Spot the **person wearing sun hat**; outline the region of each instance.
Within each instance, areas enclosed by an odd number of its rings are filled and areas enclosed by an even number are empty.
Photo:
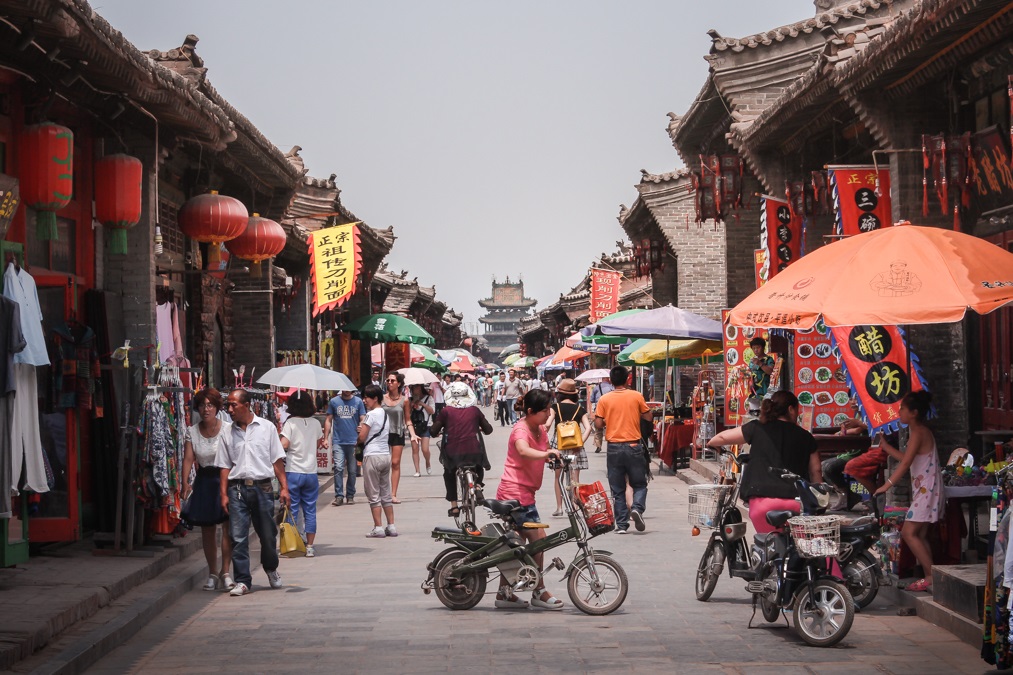
[[[459,514],[456,471],[460,466],[471,466],[475,468],[476,479],[481,485],[484,475],[484,469],[490,468],[486,455],[484,442],[478,432],[489,435],[494,429],[477,404],[477,396],[469,386],[461,381],[450,384],[445,393],[446,406],[435,416],[431,429],[432,436],[442,435],[440,461],[444,466],[444,477],[447,501],[452,505],[447,515],[453,517]]]
[[[555,390],[556,403],[550,407],[550,414],[545,426],[549,436],[550,448],[556,449],[557,445],[557,436],[553,425],[560,421],[576,421],[580,427],[581,439],[586,442],[590,432],[591,421],[585,409],[578,401],[578,391],[575,379],[565,378],[559,381]],[[585,451],[582,447],[575,452],[576,460],[570,465],[571,479],[574,483],[579,482],[579,474],[582,469],[588,469],[588,459]],[[556,468],[554,481],[556,501],[556,509],[552,517],[563,517],[562,497],[558,479],[562,468]]]

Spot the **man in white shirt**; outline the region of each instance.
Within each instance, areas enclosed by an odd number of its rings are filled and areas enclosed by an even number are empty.
[[[236,585],[229,594],[236,597],[249,594],[252,582],[249,554],[249,531],[251,522],[261,544],[261,561],[272,588],[282,588],[282,581],[278,571],[279,559],[276,545],[278,532],[274,517],[272,475],[278,479],[281,487],[279,500],[283,506],[289,506],[289,495],[285,469],[285,453],[276,426],[251,412],[249,394],[245,390],[236,389],[229,393],[226,406],[233,422],[230,434],[225,435],[217,453],[215,463],[221,469],[221,500],[223,508],[229,513],[229,528],[233,546],[233,563]]]
[[[498,419],[501,423],[501,426],[506,426],[509,416],[505,411],[505,393],[506,377],[505,373],[500,372],[498,379],[494,382],[493,389],[494,399],[496,408],[495,409],[494,419]]]
[[[508,370],[508,378],[504,385],[504,407],[507,413],[507,419],[512,426],[517,420],[517,415],[514,409],[514,406],[517,399],[523,397],[526,392],[526,388],[521,380],[517,378],[515,369]]]

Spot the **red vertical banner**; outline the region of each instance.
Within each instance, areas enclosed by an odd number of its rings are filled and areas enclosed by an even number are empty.
[[[831,191],[836,216],[835,234],[848,236],[871,231],[892,225],[892,217],[890,193],[890,175],[888,169],[877,169],[871,165],[856,165],[852,166],[828,166]]]
[[[618,311],[621,274],[614,271],[598,269],[591,269],[591,294],[589,316],[592,323]]]
[[[757,336],[762,337],[769,342],[769,335],[767,329],[745,328],[730,325],[726,323],[727,315],[730,310],[722,310],[722,322],[724,326],[723,343],[725,362],[725,425],[729,427],[738,426],[744,422],[747,411],[747,400],[750,396],[752,380],[748,365],[754,356],[749,344],[750,340]]]
[[[860,325],[851,327],[833,327],[831,331],[846,370],[848,386],[858,397],[860,408],[868,423],[870,435],[880,431],[887,433],[898,430],[900,402],[909,392],[926,389],[921,375],[917,357],[911,353],[911,369],[909,378],[907,347],[900,329],[895,326]]]
[[[770,280],[780,271],[799,258],[801,254],[802,224],[802,217],[800,213],[794,213],[786,200],[765,195],[761,195],[760,246],[767,251],[765,267],[759,275],[764,282]]]
[[[759,288],[766,283],[768,271],[768,252],[766,248],[754,249],[754,275],[756,288]]]

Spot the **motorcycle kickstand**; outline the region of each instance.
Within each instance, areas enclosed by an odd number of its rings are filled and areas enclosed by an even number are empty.
[[[752,600],[752,614],[749,621],[747,625],[747,629],[751,629],[753,628],[752,624],[756,613],[758,601],[758,596],[753,593]]]

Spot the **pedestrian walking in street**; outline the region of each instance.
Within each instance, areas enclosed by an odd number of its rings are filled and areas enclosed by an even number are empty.
[[[398,533],[394,521],[392,485],[392,457],[389,442],[392,419],[383,403],[384,395],[382,390],[374,385],[368,385],[363,392],[363,400],[368,412],[359,425],[358,440],[363,446],[363,481],[365,494],[370,506],[373,528],[366,534],[368,538],[397,537]],[[386,518],[387,526],[383,526],[382,516]]]
[[[548,449],[548,439],[544,426],[548,419],[551,399],[546,391],[536,390],[526,393],[522,400],[525,416],[513,426],[508,442],[507,457],[496,495],[497,500],[517,499],[523,508],[513,516],[518,525],[540,522],[535,500],[536,493],[542,484],[546,460],[551,456],[559,455],[557,451]],[[561,610],[564,604],[545,589],[543,577],[532,593],[531,605],[542,609]],[[527,602],[517,597],[506,583],[502,582],[494,604],[498,608],[523,608],[528,606]],[[522,535],[530,544],[546,537],[544,529],[530,529],[521,527]],[[544,569],[543,554],[539,553],[534,558],[540,569]]]
[[[518,418],[516,411],[516,407],[519,400],[523,397],[526,392],[524,385],[517,375],[516,370],[510,369],[504,384],[504,393],[505,409],[507,412],[507,419],[511,425],[517,422]]]
[[[458,494],[456,472],[459,467],[470,466],[474,468],[476,481],[482,485],[484,478],[484,469],[489,468],[484,443],[479,433],[490,435],[494,429],[478,407],[476,394],[464,383],[453,383],[446,394],[447,405],[436,417],[432,426],[432,433],[436,436],[442,436],[440,460],[444,467],[443,475],[446,489],[446,498],[450,505],[448,516],[455,517],[459,516]]]
[[[505,394],[506,380],[506,374],[500,371],[498,379],[494,384],[494,395],[496,407],[495,418],[500,421],[501,427],[506,426],[511,418],[507,410],[507,403]]]
[[[439,413],[439,411],[445,406],[445,396],[443,387],[441,382],[437,381],[431,382],[428,388],[430,396],[432,397],[435,404],[435,410],[434,415]]]
[[[590,396],[590,406],[589,408],[591,415],[595,415],[598,402],[603,395],[613,390],[612,382],[599,382],[592,388]],[[595,453],[601,453],[602,449],[604,434],[604,427],[595,426],[593,443],[595,448]]]
[[[652,415],[641,393],[628,388],[629,370],[623,366],[614,366],[609,373],[613,390],[599,399],[595,413],[595,427],[605,430],[607,474],[614,503],[617,535],[628,532],[630,518],[637,530],[643,532],[646,528],[643,515],[646,508],[647,486],[647,462],[644,454],[640,421],[652,421]],[[632,509],[627,505],[626,494],[627,480],[633,491]]]
[[[319,422],[313,418],[315,408],[312,397],[306,391],[299,391],[288,399],[290,417],[284,423],[281,433],[282,446],[287,451],[286,466],[286,475],[289,487],[293,520],[298,523],[299,513],[303,513],[306,542],[306,557],[315,557],[316,507],[319,491],[319,480],[317,474],[316,450],[323,445],[323,431]]]
[[[425,462],[426,474],[431,476],[430,433],[430,424],[435,411],[435,401],[426,391],[424,385],[418,384],[411,387],[410,410],[410,421],[415,433],[412,442],[412,457],[415,470],[414,477],[421,477],[420,451]]]
[[[188,507],[184,514],[188,523],[201,528],[202,545],[210,574],[203,588],[206,592],[219,589],[230,590],[236,585],[230,573],[232,562],[232,545],[228,528],[228,512],[222,508],[220,496],[221,472],[214,462],[223,438],[230,433],[231,424],[218,418],[224,404],[219,391],[210,388],[201,390],[193,396],[193,406],[200,417],[200,421],[186,429],[184,457],[182,472],[182,495],[189,495]],[[218,524],[223,524],[221,539],[221,567],[217,563],[217,540]],[[196,475],[191,486],[189,477],[196,462]]]
[[[551,449],[560,449],[557,424],[571,422],[578,424],[581,444],[588,438],[591,425],[589,417],[583,407],[577,402],[578,394],[576,383],[573,379],[562,379],[556,387],[556,403],[551,407],[546,426]],[[582,444],[579,448],[560,450],[564,454],[573,454],[577,456],[570,466],[572,483],[578,483],[580,471],[588,468],[588,459]],[[554,483],[556,502],[556,509],[552,517],[560,517],[564,516],[559,478],[562,468],[556,468],[554,474]]]
[[[401,472],[401,459],[406,440],[414,443],[416,436],[410,417],[411,409],[408,397],[404,395],[404,375],[398,372],[392,372],[387,374],[386,385],[386,391],[382,400],[382,405],[389,418],[389,437],[388,442],[391,458],[391,484],[393,492],[393,503],[400,504],[397,494]]]
[[[282,581],[278,570],[277,529],[274,514],[272,475],[280,482],[279,502],[287,508],[290,502],[285,466],[285,454],[276,426],[251,412],[249,393],[242,389],[235,389],[228,395],[227,408],[233,420],[230,433],[224,436],[217,453],[215,464],[220,467],[221,477],[220,497],[223,509],[228,510],[233,550],[232,554],[236,585],[230,593],[234,596],[241,596],[250,592],[252,583],[249,554],[249,531],[252,524],[261,544],[261,562],[272,588],[282,588]]]
[[[328,405],[324,434],[325,447],[331,448],[334,468],[334,485],[335,495],[331,505],[340,506],[344,503],[353,504],[356,491],[357,462],[355,453],[358,434],[358,427],[361,420],[367,413],[362,400],[351,391],[342,391],[339,395],[331,399]],[[347,479],[343,478],[347,471]]]

